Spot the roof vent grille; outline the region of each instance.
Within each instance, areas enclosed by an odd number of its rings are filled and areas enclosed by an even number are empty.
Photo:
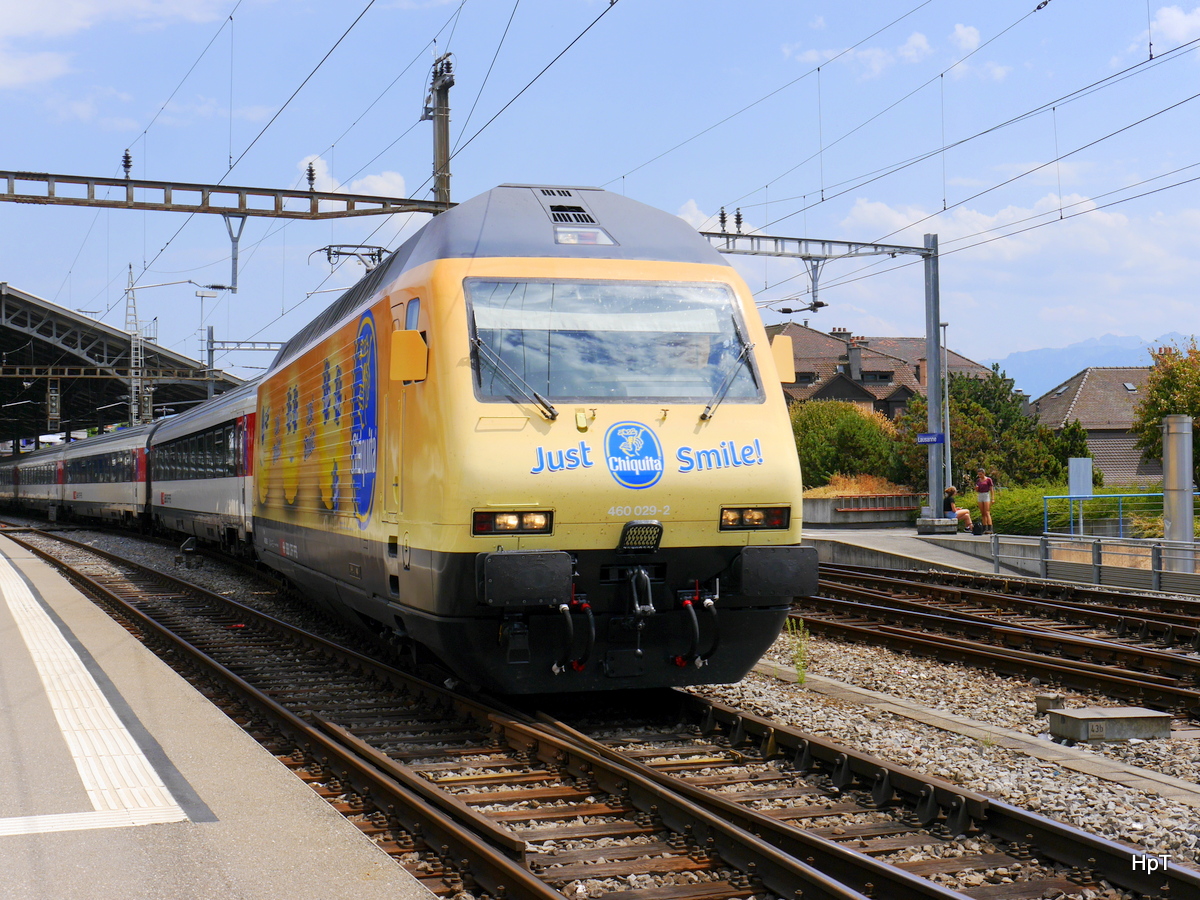
[[[540,190],[544,196],[554,196],[571,197],[572,195],[571,191],[567,189],[562,189],[544,188]]]
[[[550,207],[552,220],[557,223],[588,224],[596,224],[596,220],[581,206],[552,205]]]

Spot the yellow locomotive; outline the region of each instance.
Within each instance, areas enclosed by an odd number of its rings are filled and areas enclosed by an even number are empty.
[[[602,189],[505,184],[439,215],[285,345],[259,388],[254,457],[254,537],[258,555],[332,609],[428,649],[463,680],[502,693],[591,690],[737,681],[777,636],[791,597],[816,590],[816,552],[800,547],[801,479],[779,378],[791,379],[791,347],[770,348],[748,289],[730,265],[681,219]]]

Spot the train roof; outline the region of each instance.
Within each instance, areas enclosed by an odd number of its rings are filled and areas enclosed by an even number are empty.
[[[256,380],[221,394],[179,414],[159,420],[151,442],[156,445],[183,435],[192,433],[210,426],[224,422],[255,409],[258,384]]]
[[[438,259],[523,257],[607,259],[698,263],[727,266],[728,262],[696,230],[679,217],[615,193],[593,187],[504,184],[479,195],[433,218],[389,257],[344,294],[284,345],[272,364],[272,369],[293,357],[321,335],[365,306],[382,286],[396,279],[404,271]],[[556,238],[560,227],[602,232],[608,243],[560,243]]]

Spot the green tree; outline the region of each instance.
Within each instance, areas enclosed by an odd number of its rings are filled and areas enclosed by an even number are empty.
[[[994,365],[992,373],[984,379],[955,374],[949,380],[951,451],[957,486],[969,490],[978,468],[984,468],[1000,485],[1014,485],[1063,480],[1067,469],[1067,459],[1072,455],[1088,456],[1085,433],[1078,424],[1063,438],[1024,412],[1024,397],[1014,391],[1014,382]],[[927,479],[927,448],[916,444],[916,435],[927,430],[925,398],[915,396],[896,423],[903,478],[911,484],[921,484]]]
[[[1165,346],[1151,351],[1152,367],[1140,401],[1135,409],[1132,430],[1138,437],[1137,445],[1147,459],[1161,460],[1163,453],[1161,422],[1165,415],[1181,414],[1200,419],[1200,350],[1193,335],[1185,347]],[[1200,477],[1200,454],[1193,454],[1197,462],[1196,475]]]
[[[810,488],[826,485],[834,474],[854,475],[872,474],[895,479],[897,472],[896,444],[891,423],[878,413],[863,410],[854,404],[840,401],[808,401],[793,405],[790,411],[791,421],[805,486]]]

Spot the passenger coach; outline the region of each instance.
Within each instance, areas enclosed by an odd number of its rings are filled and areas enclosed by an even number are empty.
[[[141,523],[146,507],[147,473],[147,441],[153,425],[144,425],[65,444],[58,449],[62,462],[63,477],[61,507],[66,515],[129,526]]]
[[[228,392],[191,410],[159,422],[151,435],[151,475],[150,514],[156,528],[190,535],[219,545],[242,556],[250,552],[253,527],[250,506],[256,384],[250,383]]]

